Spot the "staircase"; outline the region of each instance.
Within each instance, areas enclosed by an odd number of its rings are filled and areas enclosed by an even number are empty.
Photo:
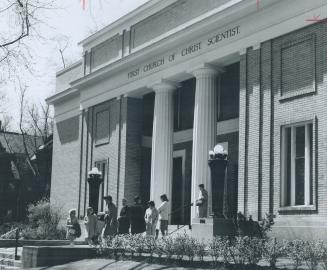
[[[18,248],[18,259],[20,260],[15,260],[15,248],[0,248],[0,270],[8,270],[21,269],[22,265],[21,258],[22,248]]]

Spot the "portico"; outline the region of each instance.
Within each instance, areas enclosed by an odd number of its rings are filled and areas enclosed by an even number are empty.
[[[194,76],[196,81],[194,113],[194,119],[192,139],[193,143],[192,160],[192,187],[191,194],[192,202],[196,201],[198,194],[198,185],[204,183],[210,194],[211,188],[209,169],[207,165],[208,153],[216,143],[217,130],[216,126],[217,118],[217,93],[217,83],[219,72],[223,72],[221,68],[206,63],[189,72]],[[173,158],[173,91],[177,89],[181,85],[170,81],[164,80],[152,87],[155,93],[154,113],[153,118],[151,176],[150,199],[155,201],[157,205],[160,205],[160,195],[167,194],[169,198],[172,198],[172,193],[181,191],[172,190]],[[194,203],[191,217],[196,217],[196,207]],[[211,203],[211,194],[209,197]],[[186,206],[182,205],[182,208]]]

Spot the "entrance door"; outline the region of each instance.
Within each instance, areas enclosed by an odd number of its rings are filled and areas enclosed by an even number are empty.
[[[173,159],[173,170],[172,191],[172,197],[171,216],[171,224],[176,225],[183,224],[183,185],[183,157],[176,157],[174,158]]]
[[[179,151],[174,151],[173,156],[173,170],[171,192],[171,215],[170,224],[175,225],[185,225],[190,224],[190,215],[191,207],[190,209],[191,195],[191,178],[186,177],[185,170],[185,164],[186,150],[177,150]]]

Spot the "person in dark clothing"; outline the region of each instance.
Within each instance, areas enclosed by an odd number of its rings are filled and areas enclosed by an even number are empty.
[[[118,219],[118,234],[127,234],[129,233],[130,223],[130,209],[128,205],[127,206],[127,201],[124,197],[122,200],[122,204],[123,206],[120,212],[120,216]]]
[[[134,205],[130,207],[130,214],[131,232],[132,234],[136,234],[145,232],[146,229],[144,217],[144,209],[141,203],[140,197],[136,196],[134,199],[135,204]]]

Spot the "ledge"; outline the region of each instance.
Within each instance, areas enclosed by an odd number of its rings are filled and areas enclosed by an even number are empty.
[[[283,94],[280,93],[279,98],[279,102],[284,102],[295,99],[305,97],[307,96],[316,94],[317,91],[316,90],[315,85],[313,89],[307,89],[296,91],[295,93],[291,93]]]
[[[38,247],[32,246],[23,246],[22,259],[23,269],[28,268],[44,266],[50,266],[64,264],[69,262],[76,261],[89,258],[93,258],[97,256],[97,252],[96,248],[94,248],[87,246],[57,246],[53,247],[45,246]]]
[[[294,213],[303,212],[312,212],[317,210],[315,205],[311,205],[309,206],[290,206],[280,207],[278,210],[279,213],[282,214]]]
[[[67,240],[18,240],[18,246],[20,247],[25,245],[32,246],[52,246],[65,245],[69,245],[71,241]],[[14,239],[0,239],[0,247],[15,247],[16,240]],[[74,241],[75,245],[84,245],[87,243],[84,241]]]

